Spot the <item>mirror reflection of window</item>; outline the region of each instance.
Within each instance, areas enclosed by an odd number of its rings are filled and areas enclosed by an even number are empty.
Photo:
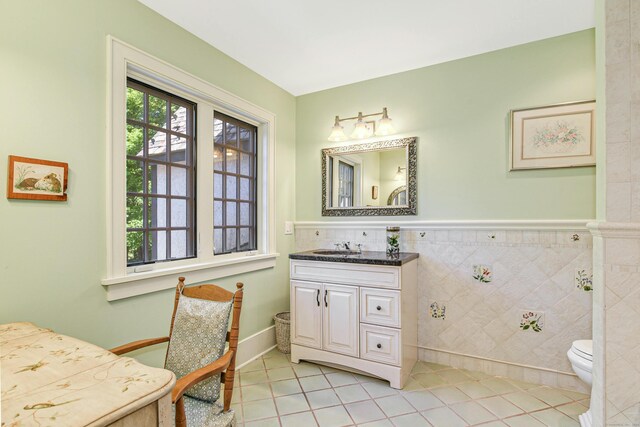
[[[338,197],[339,207],[353,207],[354,182],[354,167],[346,163],[339,161],[339,192]]]
[[[405,205],[407,204],[406,199],[406,191],[402,191],[396,195],[392,201],[392,205]]]

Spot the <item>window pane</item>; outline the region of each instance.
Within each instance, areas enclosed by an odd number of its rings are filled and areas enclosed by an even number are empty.
[[[144,155],[143,150],[144,128],[140,126],[133,125],[127,124],[127,136],[126,147],[127,155],[132,156],[138,156],[142,157]]]
[[[226,179],[226,198],[230,199],[234,199],[237,198],[237,180],[235,176],[227,176]]]
[[[226,207],[226,225],[237,225],[236,222],[236,203],[234,202],[227,202],[225,203]]]
[[[236,229],[234,228],[229,228],[225,229],[226,236],[225,243],[225,252],[232,252],[237,251],[236,242]]]
[[[130,264],[135,263],[139,263],[144,262],[144,244],[143,246],[144,232],[127,232],[127,262]]]
[[[250,204],[248,203],[240,203],[240,225],[252,225],[251,222],[251,213]]]
[[[233,146],[237,146],[237,144],[238,130],[236,125],[230,123],[226,123],[226,127],[225,144]]]
[[[187,196],[188,176],[186,168],[177,167],[171,167],[171,194],[175,196]]]
[[[147,227],[167,227],[167,199],[158,197],[149,197],[147,204]]]
[[[153,163],[149,163],[147,167],[147,187],[148,193],[153,194],[166,194],[166,166]]]
[[[175,132],[186,134],[187,124],[187,110],[184,106],[172,103],[171,106],[171,118],[170,116],[171,124],[170,129]]]
[[[157,131],[149,129],[147,135],[148,135],[147,142],[147,156],[151,159],[158,161],[166,161],[166,141],[167,135],[165,132]]]
[[[222,121],[218,119],[214,119],[214,127],[213,131],[214,135],[214,142],[218,144],[224,143],[223,142],[223,123]]]
[[[127,199],[127,228],[143,228],[143,197],[133,197],[129,196]]]
[[[149,94],[149,123],[156,126],[164,128],[166,125],[167,101],[163,99],[154,96]]]
[[[218,171],[222,171],[223,169],[224,159],[223,148],[218,146],[214,146],[214,170]]]
[[[171,155],[170,160],[172,163],[187,164],[186,154],[187,155],[185,150],[187,145],[187,138],[179,137],[175,135],[171,135],[171,142],[170,151]]]
[[[246,178],[240,178],[240,199],[245,200],[250,200],[250,180]]]
[[[214,198],[222,198],[223,196],[223,191],[222,193],[223,185],[223,175],[215,172],[214,177]]]
[[[224,248],[223,247],[223,241],[222,237],[223,233],[222,229],[218,228],[217,228],[215,229],[214,230],[214,254],[222,253]]]
[[[144,94],[136,89],[131,88],[127,88],[127,119],[130,119],[140,121],[144,121]]]
[[[167,259],[167,244],[166,231],[150,231],[149,234],[149,238],[147,259],[151,261],[162,260]]]
[[[186,200],[180,199],[171,199],[171,227],[186,227],[188,215],[187,206]]]
[[[126,160],[126,192],[143,193],[144,188],[143,185],[143,167],[144,163],[142,161],[130,160]]]
[[[237,173],[238,169],[237,165],[238,159],[238,152],[234,150],[228,149],[226,149],[226,171],[232,173]]]
[[[250,154],[240,153],[241,158],[240,167],[240,173],[243,175],[251,175],[251,158]]]
[[[221,201],[214,201],[214,226],[222,226],[223,224],[223,202]]]
[[[240,231],[240,250],[251,250],[252,248],[250,244],[250,229],[246,228],[241,228]]]
[[[245,151],[253,151],[252,136],[253,132],[251,130],[244,128],[240,128],[240,148]]]
[[[191,254],[187,252],[187,232],[183,230],[172,230],[170,233],[171,240],[171,244],[170,248],[171,252],[171,258],[184,258],[191,255]]]

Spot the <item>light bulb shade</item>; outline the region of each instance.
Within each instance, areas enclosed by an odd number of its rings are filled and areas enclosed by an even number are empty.
[[[398,167],[398,168],[394,178],[395,181],[400,181],[404,180],[404,176],[403,169],[407,169],[399,166]]]
[[[387,117],[382,117],[378,122],[376,129],[376,135],[381,136],[391,135],[391,134],[395,133],[395,130],[392,125],[392,121],[391,119]]]
[[[330,134],[328,138],[329,141],[337,142],[342,141],[346,141],[347,137],[344,131],[343,127],[338,124],[338,125],[333,126]]]
[[[371,130],[367,123],[365,122],[361,119],[360,119],[356,122],[353,133],[351,135],[352,138],[358,139],[362,139],[371,136]]]

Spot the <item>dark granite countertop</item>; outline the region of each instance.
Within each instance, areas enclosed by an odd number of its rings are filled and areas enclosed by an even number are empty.
[[[384,251],[362,251],[362,253],[342,254],[330,254],[335,251],[320,249],[289,254],[289,259],[313,261],[336,262],[352,263],[374,265],[400,266],[419,257],[419,253],[404,252],[400,252],[398,256],[388,256]],[[316,253],[318,252],[326,252],[324,253]]]

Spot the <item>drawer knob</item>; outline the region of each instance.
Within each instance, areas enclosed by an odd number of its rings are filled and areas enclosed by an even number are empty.
[[[378,305],[376,308],[378,311],[381,311],[382,307]]]
[[[382,344],[378,343],[377,346],[378,349],[381,349],[382,348]]]

